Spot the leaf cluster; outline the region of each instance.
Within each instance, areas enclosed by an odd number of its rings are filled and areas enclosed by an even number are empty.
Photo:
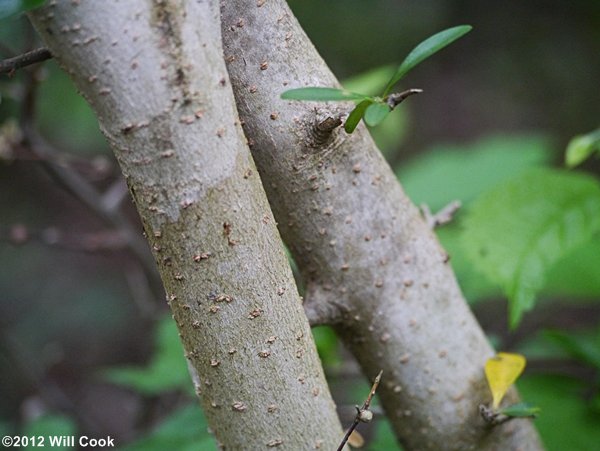
[[[344,126],[347,133],[353,133],[362,118],[369,126],[375,126],[381,123],[395,107],[408,96],[422,92],[420,89],[412,89],[396,94],[390,94],[393,87],[412,69],[426,59],[461,37],[473,28],[468,25],[463,25],[441,31],[422,42],[413,49],[400,65],[388,81],[381,95],[373,96],[352,92],[348,90],[328,87],[308,87],[289,90],[282,93],[281,98],[289,100],[316,101],[354,101],[357,105],[349,114]]]

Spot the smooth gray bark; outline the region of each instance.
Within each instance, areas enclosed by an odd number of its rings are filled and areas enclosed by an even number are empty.
[[[284,1],[229,0],[221,4],[225,56],[244,129],[284,240],[290,247],[307,283],[306,311],[314,323],[331,323],[360,363],[366,376],[372,378],[383,368],[383,380],[377,393],[400,441],[410,450],[524,449],[535,450],[542,448],[537,434],[529,420],[516,420],[492,429],[486,427],[478,412],[478,404],[490,402],[491,395],[484,380],[483,364],[494,353],[461,294],[445,252],[415,206],[409,200],[362,124],[353,135],[348,135],[339,127],[327,134],[325,120],[349,112],[353,105],[282,101],[279,95],[287,89],[308,86],[340,86],[307,38]],[[516,400],[514,391],[508,398]]]
[[[51,51],[92,106],[122,168],[150,241],[204,410],[216,438],[226,449],[334,449],[343,435],[277,229],[239,123],[222,55],[217,1],[71,1],[54,1],[31,14],[32,21]]]

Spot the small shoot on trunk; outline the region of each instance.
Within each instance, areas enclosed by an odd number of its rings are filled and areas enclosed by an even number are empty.
[[[352,133],[362,118],[370,126],[375,126],[381,123],[403,100],[412,95],[422,93],[421,89],[410,89],[397,93],[389,93],[392,89],[407,73],[424,60],[431,56],[461,37],[473,28],[468,25],[462,25],[445,30],[430,37],[415,47],[404,60],[389,80],[380,96],[371,96],[342,89],[326,87],[310,87],[291,89],[281,94],[281,98],[287,100],[316,101],[351,101],[356,103],[356,107],[350,112],[344,125],[346,133]]]
[[[534,418],[539,414],[540,409],[527,403],[519,403],[511,405],[505,407],[501,407],[502,401],[509,388],[513,385],[523,372],[526,364],[526,360],[524,356],[517,354],[500,352],[495,356],[489,359],[485,365],[485,375],[492,394],[492,404],[489,406],[483,404],[479,406],[480,412],[483,419],[492,426],[503,423],[514,418]]]

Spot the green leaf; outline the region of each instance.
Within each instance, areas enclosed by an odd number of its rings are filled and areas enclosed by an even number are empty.
[[[594,131],[584,135],[575,136],[568,144],[565,156],[565,162],[566,166],[571,168],[580,164],[588,158],[594,153],[600,154],[600,128]]]
[[[364,114],[366,109],[372,104],[372,100],[368,99],[359,103],[351,112],[345,122],[344,127],[345,131],[350,134],[354,131]]]
[[[46,0],[0,0],[0,19],[1,19],[41,6]]]
[[[532,417],[536,416],[540,413],[541,409],[528,403],[522,403],[514,404],[510,406],[500,409],[497,413],[503,414],[510,417]]]
[[[442,31],[428,38],[413,49],[401,64],[395,73],[389,81],[382,96],[384,97],[390,92],[394,85],[408,73],[412,69],[424,60],[450,44],[470,31],[472,27],[468,25],[462,25]]]
[[[207,424],[203,414],[197,403],[186,407],[182,408],[171,415],[149,434],[133,443],[123,447],[118,447],[123,451],[160,451],[168,449],[174,449],[184,451],[192,451],[196,450],[211,451],[216,451],[217,449],[214,438],[207,431]]]
[[[472,263],[492,281],[500,285],[509,299],[510,327],[516,327],[525,311],[533,307],[536,295],[545,284],[545,274],[561,257],[591,239],[594,234],[600,230],[600,185],[597,180],[587,175],[547,169],[538,169],[526,172],[492,189],[482,196],[472,207],[464,221],[463,246]]]
[[[166,317],[158,323],[155,336],[156,346],[156,351],[148,367],[127,367],[111,368],[103,371],[104,377],[115,384],[127,386],[144,394],[151,395],[159,394],[169,390],[181,389],[191,391],[192,385],[187,368],[187,364],[183,354],[183,350],[174,321],[170,317]]]
[[[369,105],[365,112],[364,117],[365,122],[370,126],[375,126],[382,122],[387,116],[391,111],[390,107],[386,103],[382,103],[376,102]]]
[[[543,290],[544,294],[554,297],[563,297],[571,299],[578,298],[578,301],[589,302],[596,302],[600,301],[600,277],[598,277],[598,268],[600,268],[600,236],[596,235],[594,239],[583,244],[567,255],[554,265],[547,275],[547,283]]]
[[[350,101],[363,100],[368,98],[368,96],[362,94],[354,93],[344,89],[331,88],[325,87],[308,87],[304,88],[300,88],[288,90],[281,94],[281,99],[293,100],[316,101]]]
[[[371,94],[372,96],[379,95],[392,75],[394,74],[396,69],[394,65],[385,65],[354,75],[341,81],[342,86],[350,91],[357,92],[363,92]]]
[[[408,194],[417,205],[425,203],[435,212],[454,200],[458,200],[465,205],[477,198],[480,194],[498,184],[530,168],[550,164],[554,157],[548,137],[543,135],[508,135],[500,134],[487,136],[468,144],[438,144],[408,162],[404,162],[396,169],[396,174]]]

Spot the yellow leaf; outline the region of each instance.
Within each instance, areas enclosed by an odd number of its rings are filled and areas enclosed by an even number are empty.
[[[506,353],[501,352],[492,358],[488,359],[485,366],[485,374],[493,396],[493,409],[497,409],[508,389],[518,378],[525,368],[526,360],[524,356],[518,354]]]
[[[365,441],[361,434],[357,431],[353,430],[350,436],[349,435],[348,443],[351,447],[356,448],[360,448],[364,446]]]

